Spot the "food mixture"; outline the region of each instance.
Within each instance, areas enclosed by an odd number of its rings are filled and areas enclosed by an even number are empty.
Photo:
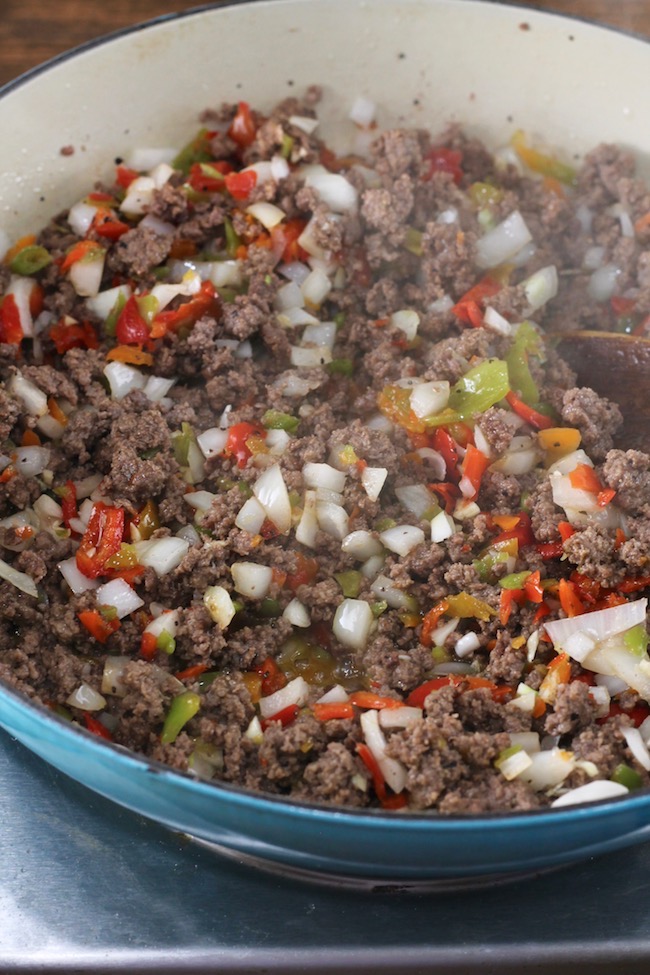
[[[580,327],[645,333],[650,319],[650,191],[635,175],[632,157],[612,145],[599,146],[575,170],[521,132],[495,154],[455,127],[436,137],[422,130],[376,128],[372,102],[358,98],[350,117],[352,154],[338,157],[319,139],[317,89],[263,114],[243,102],[204,113],[199,133],[181,151],[142,148],[116,163],[114,181],[94,187],[38,234],[5,244],[0,274],[0,678],[89,732],[206,780],[323,804],[450,813],[521,810],[622,795],[649,783],[650,685],[645,596],[650,585],[650,456],[617,448],[620,409],[577,383],[547,335]]]

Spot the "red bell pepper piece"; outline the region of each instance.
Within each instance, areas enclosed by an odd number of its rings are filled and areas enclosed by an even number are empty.
[[[63,521],[66,527],[70,529],[70,520],[77,517],[77,505],[76,490],[74,482],[67,480],[61,494],[61,505],[63,516]]]
[[[116,321],[116,336],[118,343],[126,345],[137,345],[141,346],[149,340],[150,334],[147,323],[141,314],[135,296],[131,295],[125,303]]]
[[[24,336],[24,332],[17,303],[13,294],[9,293],[4,298],[0,307],[0,343],[19,345]]]
[[[204,281],[201,285],[200,291],[188,301],[181,305],[176,310],[164,311],[160,312],[153,320],[149,335],[150,339],[161,338],[169,332],[176,332],[180,329],[194,325],[203,315],[210,314],[217,315],[219,304],[216,289],[210,281]]]
[[[295,556],[296,562],[296,568],[294,572],[287,574],[285,581],[286,587],[295,592],[301,585],[305,585],[313,581],[317,575],[319,566],[316,559],[302,554],[301,552],[297,552]]]
[[[141,636],[140,655],[146,660],[150,661],[155,658],[157,651],[157,638],[152,632],[144,631]]]
[[[284,673],[279,669],[278,665],[274,659],[269,657],[265,659],[262,663],[255,668],[255,672],[261,676],[262,680],[261,691],[263,696],[268,696],[286,685],[287,679]]]
[[[381,802],[385,801],[387,797],[385,779],[378,763],[370,748],[364,742],[359,742],[356,746],[357,753],[371,775],[376,795]]]
[[[518,523],[511,529],[502,532],[492,540],[491,546],[511,539],[516,539],[520,548],[534,544],[534,539],[530,517],[527,512],[521,511],[518,516]]]
[[[541,413],[529,406],[517,397],[513,391],[509,391],[505,398],[512,410],[524,420],[530,426],[538,430],[551,428],[554,424],[552,418]]]
[[[79,261],[90,257],[94,254],[98,255],[104,252],[104,248],[96,241],[85,239],[79,241],[70,248],[63,259],[60,265],[61,271],[64,273],[69,270],[71,266]]]
[[[49,337],[54,344],[58,354],[62,355],[70,349],[78,348],[97,349],[99,344],[98,338],[94,328],[87,320],[80,323],[73,320],[69,321],[62,319],[51,327],[49,331]]]
[[[83,712],[83,719],[87,730],[93,734],[108,741],[113,741],[113,737],[109,731],[102,722],[92,716],[87,712]]]
[[[140,175],[138,172],[122,164],[118,164],[116,168],[116,183],[124,189],[127,189],[130,184]]]
[[[449,607],[448,601],[443,599],[430,610],[428,611],[423,620],[420,636],[420,642],[423,646],[427,647],[431,646],[432,640],[432,634],[439,624],[440,619]]]
[[[462,179],[463,173],[461,166],[463,152],[445,147],[434,147],[426,154],[425,158],[428,168],[423,178],[426,182],[431,179],[435,173],[440,172],[451,174],[454,182],[458,185]]]
[[[566,579],[562,579],[559,584],[558,591],[561,606],[567,617],[573,617],[581,614],[585,612],[585,608],[577,592],[577,588],[574,583]]]
[[[103,644],[107,642],[108,638],[120,627],[120,623],[119,619],[107,620],[96,610],[85,610],[78,613],[78,618],[94,639]]]
[[[123,539],[125,520],[125,514],[124,509],[110,506],[102,502],[95,502],[86,531],[83,536],[76,554],[76,560],[77,566],[82,573],[89,578],[96,578],[104,573],[106,561],[119,550]]]
[[[355,717],[355,712],[353,704],[349,702],[325,702],[321,703],[317,702],[312,706],[312,711],[317,719],[322,721],[335,720],[351,719]]]
[[[178,680],[184,681],[189,680],[193,680],[209,670],[209,666],[208,664],[203,663],[194,665],[174,674],[174,677]]]
[[[248,439],[252,437],[264,437],[266,434],[264,429],[248,422],[243,421],[230,427],[226,444],[223,451],[223,456],[235,458],[238,466],[242,469],[252,455],[247,443]]]
[[[459,456],[458,445],[454,439],[444,427],[438,427],[433,437],[433,448],[441,454],[445,462],[448,480],[457,483],[460,478],[460,474],[458,468]]]
[[[357,707],[364,709],[380,710],[386,708],[391,709],[403,706],[403,702],[399,699],[378,695],[370,691],[362,691],[353,692],[349,698],[349,702]]]
[[[229,173],[224,178],[227,191],[229,192],[233,199],[241,201],[248,199],[257,182],[257,173],[253,170],[244,170],[244,171]]]
[[[462,296],[452,309],[452,313],[463,323],[477,327],[482,325],[486,300],[500,291],[503,286],[495,279],[487,275]]]
[[[257,131],[257,127],[252,116],[249,104],[243,100],[238,103],[237,111],[228,130],[228,136],[242,149],[247,147],[254,141]]]
[[[286,727],[294,721],[298,714],[300,709],[298,705],[292,704],[278,712],[261,721],[261,727],[264,732],[272,722],[279,722],[284,727]]]
[[[130,228],[129,224],[121,221],[109,207],[98,207],[91,225],[92,229],[100,236],[110,240],[117,240],[127,232]]]
[[[475,500],[478,495],[483,476],[491,461],[479,450],[473,444],[469,443],[466,448],[466,453],[461,466],[462,478],[467,480],[473,489],[473,494],[468,496],[468,500]]]
[[[281,223],[271,229],[271,237],[274,247],[282,247],[281,262],[286,263],[306,260],[307,254],[297,242],[306,225],[306,221],[300,218],[294,218]]]

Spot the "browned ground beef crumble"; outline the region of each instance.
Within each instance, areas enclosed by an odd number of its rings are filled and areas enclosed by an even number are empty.
[[[434,140],[425,130],[378,132],[366,158],[336,158],[299,120],[316,115],[317,89],[264,115],[253,113],[249,138],[233,139],[236,105],[205,113],[207,129],[192,168],[179,164],[136,214],[122,204],[130,175],[123,169],[90,205],[106,207],[128,227],[107,238],[97,222],[80,235],[62,213],[36,239],[53,260],[26,278],[37,283],[36,338],[11,337],[12,301],[0,308],[0,456],[0,557],[35,585],[38,595],[0,580],[0,678],[35,700],[137,752],[182,770],[263,792],[350,807],[385,805],[453,814],[547,806],[562,791],[627,770],[637,787],[649,784],[648,772],[631,752],[624,732],[647,716],[646,702],[630,687],[594,695],[590,668],[565,658],[564,676],[552,687],[558,654],[542,625],[567,613],[558,582],[564,580],[585,611],[641,597],[650,576],[650,456],[615,448],[620,411],[588,388],[576,388],[573,373],[535,333],[521,356],[539,395],[528,406],[575,432],[603,490],[616,492],[600,509],[616,516],[572,518],[555,500],[536,421],[522,422],[502,395],[480,413],[445,425],[459,464],[443,453],[434,428],[413,433],[413,411],[389,405],[390,396],[409,395],[408,378],[454,384],[489,360],[507,361],[524,319],[547,331],[638,327],[650,310],[650,197],[626,152],[604,144],[588,155],[571,187],[495,157],[456,128]],[[178,261],[230,260],[239,272],[194,312],[145,343],[140,374],[174,380],[160,398],[134,387],[120,399],[106,378],[107,352],[130,342],[118,308],[99,313],[64,260],[83,235],[105,249],[100,291],[126,284],[140,296],[163,281],[179,281]],[[316,320],[337,324],[333,352],[306,366],[295,364],[304,324],[288,327],[275,296],[287,284],[286,263],[308,257],[246,210],[252,202],[273,203],[283,211],[281,225],[310,226],[310,246],[326,264],[327,293],[307,308]],[[116,623],[110,610],[99,613],[95,588],[73,594],[59,567],[90,547],[88,521],[95,502],[124,513],[124,528],[113,569],[102,563],[94,581],[104,584],[135,563],[128,579],[142,604]],[[571,760],[569,774],[541,788],[500,770],[519,734],[530,733]],[[477,243],[515,210],[521,213],[535,245],[521,261],[487,270],[477,266]],[[277,469],[291,508],[291,525],[279,528],[262,502],[263,521],[254,532],[237,525],[238,514],[266,470]],[[332,497],[323,495],[312,544],[295,540],[314,490],[305,484],[305,464],[326,464],[344,472],[344,486]],[[289,163],[244,192],[219,186],[218,160],[235,170],[274,157]],[[367,640],[343,639],[333,620],[346,599],[372,609]],[[260,699],[302,676],[308,686],[297,706],[260,722]],[[346,181],[354,202],[338,206],[305,177],[305,166],[320,163]],[[476,497],[458,492],[465,449],[472,440],[490,458]],[[239,593],[230,566],[246,561],[273,570],[262,599]],[[140,563],[143,541],[182,538],[185,547],[169,571]],[[367,744],[366,714],[375,716],[397,779],[374,774]],[[525,284],[533,273],[552,264],[557,270],[557,294],[532,312]],[[394,728],[359,690],[420,708]],[[423,530],[404,555],[377,540],[392,524]],[[227,446],[204,458],[195,438],[221,424],[229,428]],[[146,628],[163,610],[176,610],[174,638],[146,640]],[[38,473],[23,475],[17,449],[40,443],[49,451]],[[611,264],[617,271],[615,299],[594,294],[592,272]],[[502,462],[523,435],[536,456],[522,472]],[[403,504],[400,488],[427,485],[431,501],[415,513]],[[469,319],[457,302],[487,276],[498,285],[479,294]],[[199,708],[170,731],[170,708],[179,698]],[[18,276],[11,252],[0,275],[4,295],[13,294]],[[369,548],[361,558],[343,550],[342,539],[358,531]],[[505,609],[503,577],[519,574],[518,599]],[[448,535],[434,542],[429,523],[447,507]],[[365,486],[364,474],[387,471],[378,497]],[[315,703],[336,685],[342,712]],[[500,562],[494,540],[521,532]],[[405,334],[403,310],[416,313],[417,335]],[[198,511],[186,499],[195,490],[212,494]],[[75,483],[78,512],[60,506]],[[174,298],[166,313],[195,300],[187,294]],[[102,694],[84,707],[80,686]],[[107,655],[117,673],[113,687],[104,672]],[[524,686],[542,694],[526,709]],[[335,506],[333,527],[321,504]],[[630,237],[621,210],[638,230]],[[34,406],[34,388],[48,404]]]

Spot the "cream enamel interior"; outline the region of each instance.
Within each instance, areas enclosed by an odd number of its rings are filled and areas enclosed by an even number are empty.
[[[331,138],[358,93],[369,96],[380,105],[379,124],[417,124],[438,131],[454,119],[495,146],[505,141],[516,127],[558,148],[569,158],[606,139],[637,149],[645,175],[650,169],[650,129],[644,124],[650,111],[650,92],[645,82],[650,64],[650,46],[641,40],[561,17],[473,0],[262,0],[178,16],[84,49],[9,87],[0,99],[0,130],[3,134],[0,186],[0,227],[13,237],[35,229],[63,207],[71,204],[92,181],[110,173],[112,160],[133,146],[177,145],[193,133],[202,108],[243,98],[262,108],[315,82],[326,87],[322,132]],[[62,146],[74,146],[73,155],[61,155]]]

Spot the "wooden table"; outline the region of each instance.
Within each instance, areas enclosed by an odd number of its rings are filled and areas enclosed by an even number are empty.
[[[2,16],[0,20],[0,84],[7,82],[32,67],[72,47],[108,32],[158,16],[195,7],[201,0],[108,0],[102,3],[91,0],[58,0],[48,3],[38,0],[2,0]],[[650,3],[646,0],[538,0],[529,6],[583,16],[650,36]]]

